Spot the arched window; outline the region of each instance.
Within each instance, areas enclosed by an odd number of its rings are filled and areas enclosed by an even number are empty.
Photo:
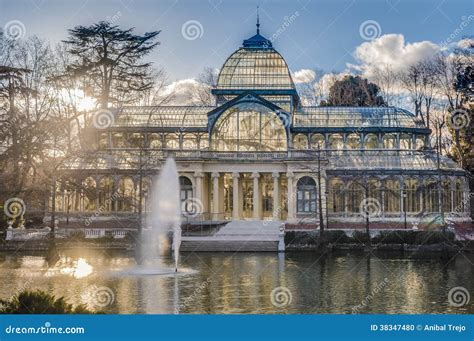
[[[442,193],[442,199],[443,211],[446,212],[451,212],[451,184],[449,180],[444,180],[442,183],[441,187]]]
[[[103,177],[99,182],[99,189],[98,193],[99,199],[99,205],[101,208],[102,206],[105,211],[109,212],[113,210],[113,203],[115,199],[113,196],[113,186],[114,188],[113,179],[110,177]]]
[[[410,212],[414,213],[416,212],[420,212],[421,208],[420,195],[418,181],[415,179],[408,179],[404,181],[404,207],[406,212]]]
[[[385,134],[383,137],[383,147],[386,149],[395,149],[397,148],[396,137],[394,134]]]
[[[463,195],[462,184],[461,180],[457,179],[455,183],[454,193],[453,198],[454,198],[453,205],[453,211],[457,213],[461,213],[464,212],[464,206]]]
[[[344,201],[344,185],[340,178],[332,178],[329,182],[328,203],[328,211],[334,213],[341,212],[345,212]]]
[[[412,139],[411,135],[407,134],[401,134],[400,137],[400,149],[405,150],[411,149],[412,147]]]
[[[333,150],[342,150],[343,148],[343,139],[341,135],[339,134],[331,134],[329,137],[329,148]]]
[[[112,142],[113,148],[123,148],[127,147],[126,139],[125,138],[123,133],[113,133],[112,136]]]
[[[350,149],[361,149],[360,136],[359,134],[352,133],[347,136],[347,148]]]
[[[377,135],[373,134],[367,134],[365,137],[364,144],[364,148],[367,149],[375,149],[379,148],[378,139]]]
[[[423,149],[425,146],[425,138],[421,136],[418,136],[416,139],[416,149],[419,150]]]
[[[176,134],[167,134],[165,138],[165,143],[166,149],[175,149],[175,150],[180,148],[179,145],[179,136]]]
[[[144,145],[144,138],[143,134],[139,133],[130,133],[128,137],[129,146],[132,148],[142,148]]]
[[[198,213],[196,211],[195,213],[196,206],[191,199],[193,198],[193,192],[192,183],[191,181],[188,177],[182,176],[179,177],[180,189],[180,199],[182,204],[181,208],[183,211],[183,213],[192,214]]]
[[[213,150],[224,151],[282,151],[287,150],[287,142],[286,131],[284,123],[272,110],[260,104],[247,102],[249,103],[240,103],[226,110],[218,119],[213,128],[211,138],[211,145]]]
[[[298,180],[297,185],[297,213],[316,213],[316,183],[311,177],[305,176]]]
[[[438,182],[435,180],[427,180],[425,184],[424,193],[424,209],[428,212],[439,212],[439,207]]]
[[[313,134],[311,137],[311,149],[318,149],[318,145],[319,147],[319,149],[325,149],[325,140],[324,135],[320,134]]]
[[[84,211],[89,212],[96,210],[96,181],[91,177],[87,177],[83,182],[84,207]]]
[[[198,148],[197,143],[197,139],[195,135],[191,134],[187,134],[183,135],[183,149],[193,150],[197,150]]]
[[[400,212],[400,184],[398,180],[390,179],[385,181],[384,192],[384,211],[387,213],[393,213]]]
[[[109,138],[108,133],[101,133],[99,136],[99,147],[100,149],[104,149],[109,148]]]
[[[348,212],[356,213],[360,213],[360,206],[365,196],[365,192],[364,187],[359,183],[355,181],[349,185],[348,190]]]
[[[135,195],[135,188],[133,179],[129,177],[124,177],[119,180],[117,191],[118,193],[118,211],[127,212],[133,212],[135,207],[135,201],[134,203]]]
[[[302,134],[298,134],[293,137],[293,148],[296,149],[304,149],[302,150],[308,149],[308,138],[306,135]]]
[[[200,150],[207,150],[209,147],[209,136],[206,134],[204,134],[200,136]]]
[[[161,149],[162,147],[162,136],[156,133],[153,133],[148,136],[148,140],[149,148],[154,149]]]

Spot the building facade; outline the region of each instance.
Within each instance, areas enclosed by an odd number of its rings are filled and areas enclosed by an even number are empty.
[[[143,213],[152,210],[150,196],[155,176],[166,158],[173,157],[179,170],[183,211],[188,217],[204,220],[274,219],[300,223],[309,222],[319,224],[321,214],[324,221],[352,222],[362,220],[369,210],[372,221],[391,222],[406,220],[417,223],[439,215],[457,221],[469,221],[469,192],[466,172],[449,159],[437,156],[429,141],[430,131],[411,112],[395,107],[328,107],[302,106],[285,60],[258,31],[256,35],[244,41],[242,46],[227,59],[221,69],[216,87],[212,91],[216,105],[207,107],[194,106],[124,107],[95,113],[93,128],[97,150],[72,161],[63,168],[56,196],[56,211],[109,214]]]

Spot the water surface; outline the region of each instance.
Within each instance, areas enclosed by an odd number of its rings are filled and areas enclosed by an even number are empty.
[[[279,254],[273,253],[182,253],[180,262],[185,271],[178,276],[126,275],[136,264],[131,254],[90,251],[69,251],[61,253],[61,259],[55,267],[49,269],[42,255],[0,253],[0,297],[7,298],[24,289],[42,289],[67,298],[70,303],[84,303],[94,309],[112,313],[144,314],[153,313],[253,314],[324,313],[474,313],[474,254],[460,254],[450,259],[412,259],[396,253],[382,254],[357,253],[353,252],[334,254],[322,257],[312,252]],[[454,287],[465,287],[471,294],[472,298],[469,303],[461,307],[453,307],[448,300],[448,292]],[[160,260],[163,268],[174,268],[174,262],[171,257]]]

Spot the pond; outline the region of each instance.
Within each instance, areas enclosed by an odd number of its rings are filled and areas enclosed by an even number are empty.
[[[178,275],[132,275],[127,272],[136,265],[133,255],[127,253],[77,250],[61,252],[59,262],[53,268],[48,268],[43,255],[0,253],[0,297],[6,299],[24,289],[41,289],[67,298],[70,303],[83,303],[98,311],[122,314],[171,314],[175,313],[224,314],[274,314],[355,313],[409,314],[422,313],[474,313],[474,302],[465,295],[474,292],[474,254],[458,254],[454,258],[442,259],[435,255],[432,259],[412,259],[408,256],[396,253],[382,254],[359,252],[341,252],[322,256],[312,252],[286,253],[182,253],[180,262],[182,270]],[[161,267],[172,268],[174,260],[170,257],[160,259]]]

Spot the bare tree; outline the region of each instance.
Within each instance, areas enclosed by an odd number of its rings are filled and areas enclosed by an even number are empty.
[[[395,105],[396,94],[397,78],[397,74],[391,65],[384,65],[379,68],[375,69],[370,81],[372,81],[379,86],[381,96],[382,96],[386,104],[389,106]]]
[[[195,92],[197,93],[193,97],[197,98],[197,104],[204,105],[215,105],[215,100],[213,95],[212,95],[210,90],[215,87],[216,87],[218,79],[218,70],[210,67],[206,67],[199,75],[197,79],[198,83]]]

